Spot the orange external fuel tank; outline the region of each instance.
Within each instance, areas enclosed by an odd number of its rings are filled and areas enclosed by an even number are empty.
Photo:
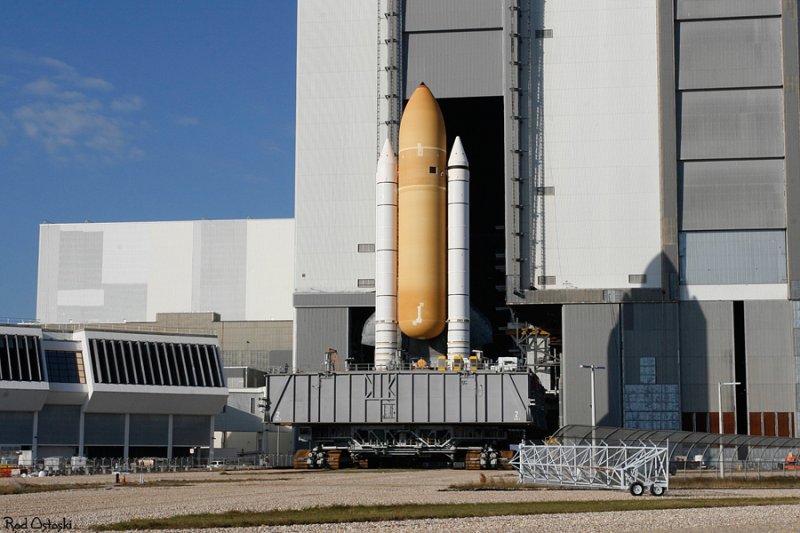
[[[409,99],[401,119],[399,134],[398,173],[398,256],[397,317],[400,329],[407,336],[417,339],[430,339],[439,335],[445,327],[447,298],[446,263],[447,250],[446,233],[446,129],[441,111],[431,91],[421,83]]]

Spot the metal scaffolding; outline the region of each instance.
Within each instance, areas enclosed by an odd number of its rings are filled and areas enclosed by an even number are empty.
[[[539,484],[561,486],[631,490],[632,494],[641,496],[647,488],[655,495],[661,495],[668,489],[668,446],[645,442],[630,445],[620,442],[617,446],[601,442],[596,444],[584,445],[532,445],[520,444],[519,451],[511,462],[519,471],[520,483]]]

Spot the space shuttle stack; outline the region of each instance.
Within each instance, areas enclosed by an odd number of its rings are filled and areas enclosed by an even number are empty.
[[[447,357],[451,363],[456,356],[460,356],[466,360],[470,355],[469,292],[469,171],[468,161],[459,136],[455,138],[448,164],[448,178],[447,182],[448,206],[448,307],[447,334]]]
[[[386,139],[378,163],[376,178],[376,233],[375,322],[375,369],[386,370],[397,353],[398,342],[396,306],[397,302],[397,184],[396,159],[391,143]]]
[[[376,256],[375,369],[388,369],[399,348],[398,329],[409,338],[428,340],[439,336],[447,325],[447,355],[450,362],[458,355],[466,359],[470,353],[469,334],[469,175],[468,162],[460,138],[455,139],[450,160],[446,163],[446,134],[443,116],[433,94],[421,83],[408,101],[400,123],[397,160],[388,139],[384,144],[376,175]]]

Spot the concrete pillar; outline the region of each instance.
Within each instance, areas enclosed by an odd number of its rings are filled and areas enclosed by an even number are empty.
[[[32,451],[31,455],[33,464],[30,466],[35,466],[38,458],[38,411],[33,412],[32,431]]]
[[[79,419],[79,432],[78,455],[80,457],[85,457],[85,413],[82,407],[80,412]]]
[[[130,430],[130,414],[126,413],[124,416],[124,447],[123,458],[126,465],[129,461],[129,452]]]
[[[208,456],[209,463],[213,461],[214,455],[214,443],[215,421],[213,415],[209,417],[209,458]]]
[[[168,418],[168,424],[167,447],[167,457],[168,461],[171,461],[173,457],[173,415],[169,413]]]

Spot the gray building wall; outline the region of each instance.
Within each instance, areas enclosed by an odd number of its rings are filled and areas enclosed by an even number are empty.
[[[597,424],[621,427],[623,418],[622,409],[622,382],[620,353],[619,306],[612,304],[598,305],[564,305],[562,314],[563,324],[562,382],[561,386],[564,393],[561,398],[562,424],[591,424],[591,412],[590,371],[578,367],[583,364],[606,366],[606,370],[597,370],[595,375],[596,385],[595,395]]]
[[[718,410],[717,391],[717,382],[734,382],[733,331],[732,302],[712,302],[690,301],[680,303],[680,353],[681,375],[681,403],[683,412],[714,412]],[[725,403],[723,410],[732,411],[732,403]]]
[[[299,371],[321,371],[324,360],[324,352],[331,348],[336,349],[341,356],[346,357],[350,350],[349,339],[349,312],[347,307],[329,307],[325,308],[297,308],[295,324],[297,339],[297,350],[293,368]]]
[[[222,321],[218,313],[158,313],[155,322],[128,323],[116,326],[125,330],[137,329],[143,331],[176,331],[216,335],[218,340],[223,360],[223,365],[233,367],[243,366],[263,371],[292,364],[293,336],[293,321]],[[104,324],[104,328],[108,329],[112,325]]]
[[[291,320],[291,282],[294,259],[294,221],[290,219],[266,220],[213,220],[174,222],[91,223],[75,224],[45,224],[40,226],[37,319],[48,323],[90,322],[97,323],[153,320],[158,312],[219,312],[226,320]]]
[[[747,373],[748,412],[795,412],[795,375],[790,371],[794,366],[794,359],[792,335],[791,303],[787,301],[751,301],[745,303],[744,308],[746,329],[745,334]]]
[[[623,303],[625,304],[565,305],[563,311],[562,390],[566,392],[562,398],[562,424],[589,424],[591,420],[590,370],[579,367],[583,364],[604,365],[605,369],[595,371],[597,421],[599,425],[622,426],[635,428],[680,429],[679,358],[677,331],[678,325],[678,304],[651,304]]]
[[[678,153],[680,181],[681,281],[682,285],[769,284],[787,284],[786,221],[787,188],[786,169],[787,140],[797,127],[796,123],[786,123],[785,80],[783,50],[787,37],[781,2],[775,0],[755,1],[705,1],[680,0],[676,3],[675,44],[677,69],[676,96],[679,127]],[[734,293],[719,293],[725,299],[737,299]],[[797,36],[796,25],[789,32]],[[793,8],[787,15],[794,16]]]

